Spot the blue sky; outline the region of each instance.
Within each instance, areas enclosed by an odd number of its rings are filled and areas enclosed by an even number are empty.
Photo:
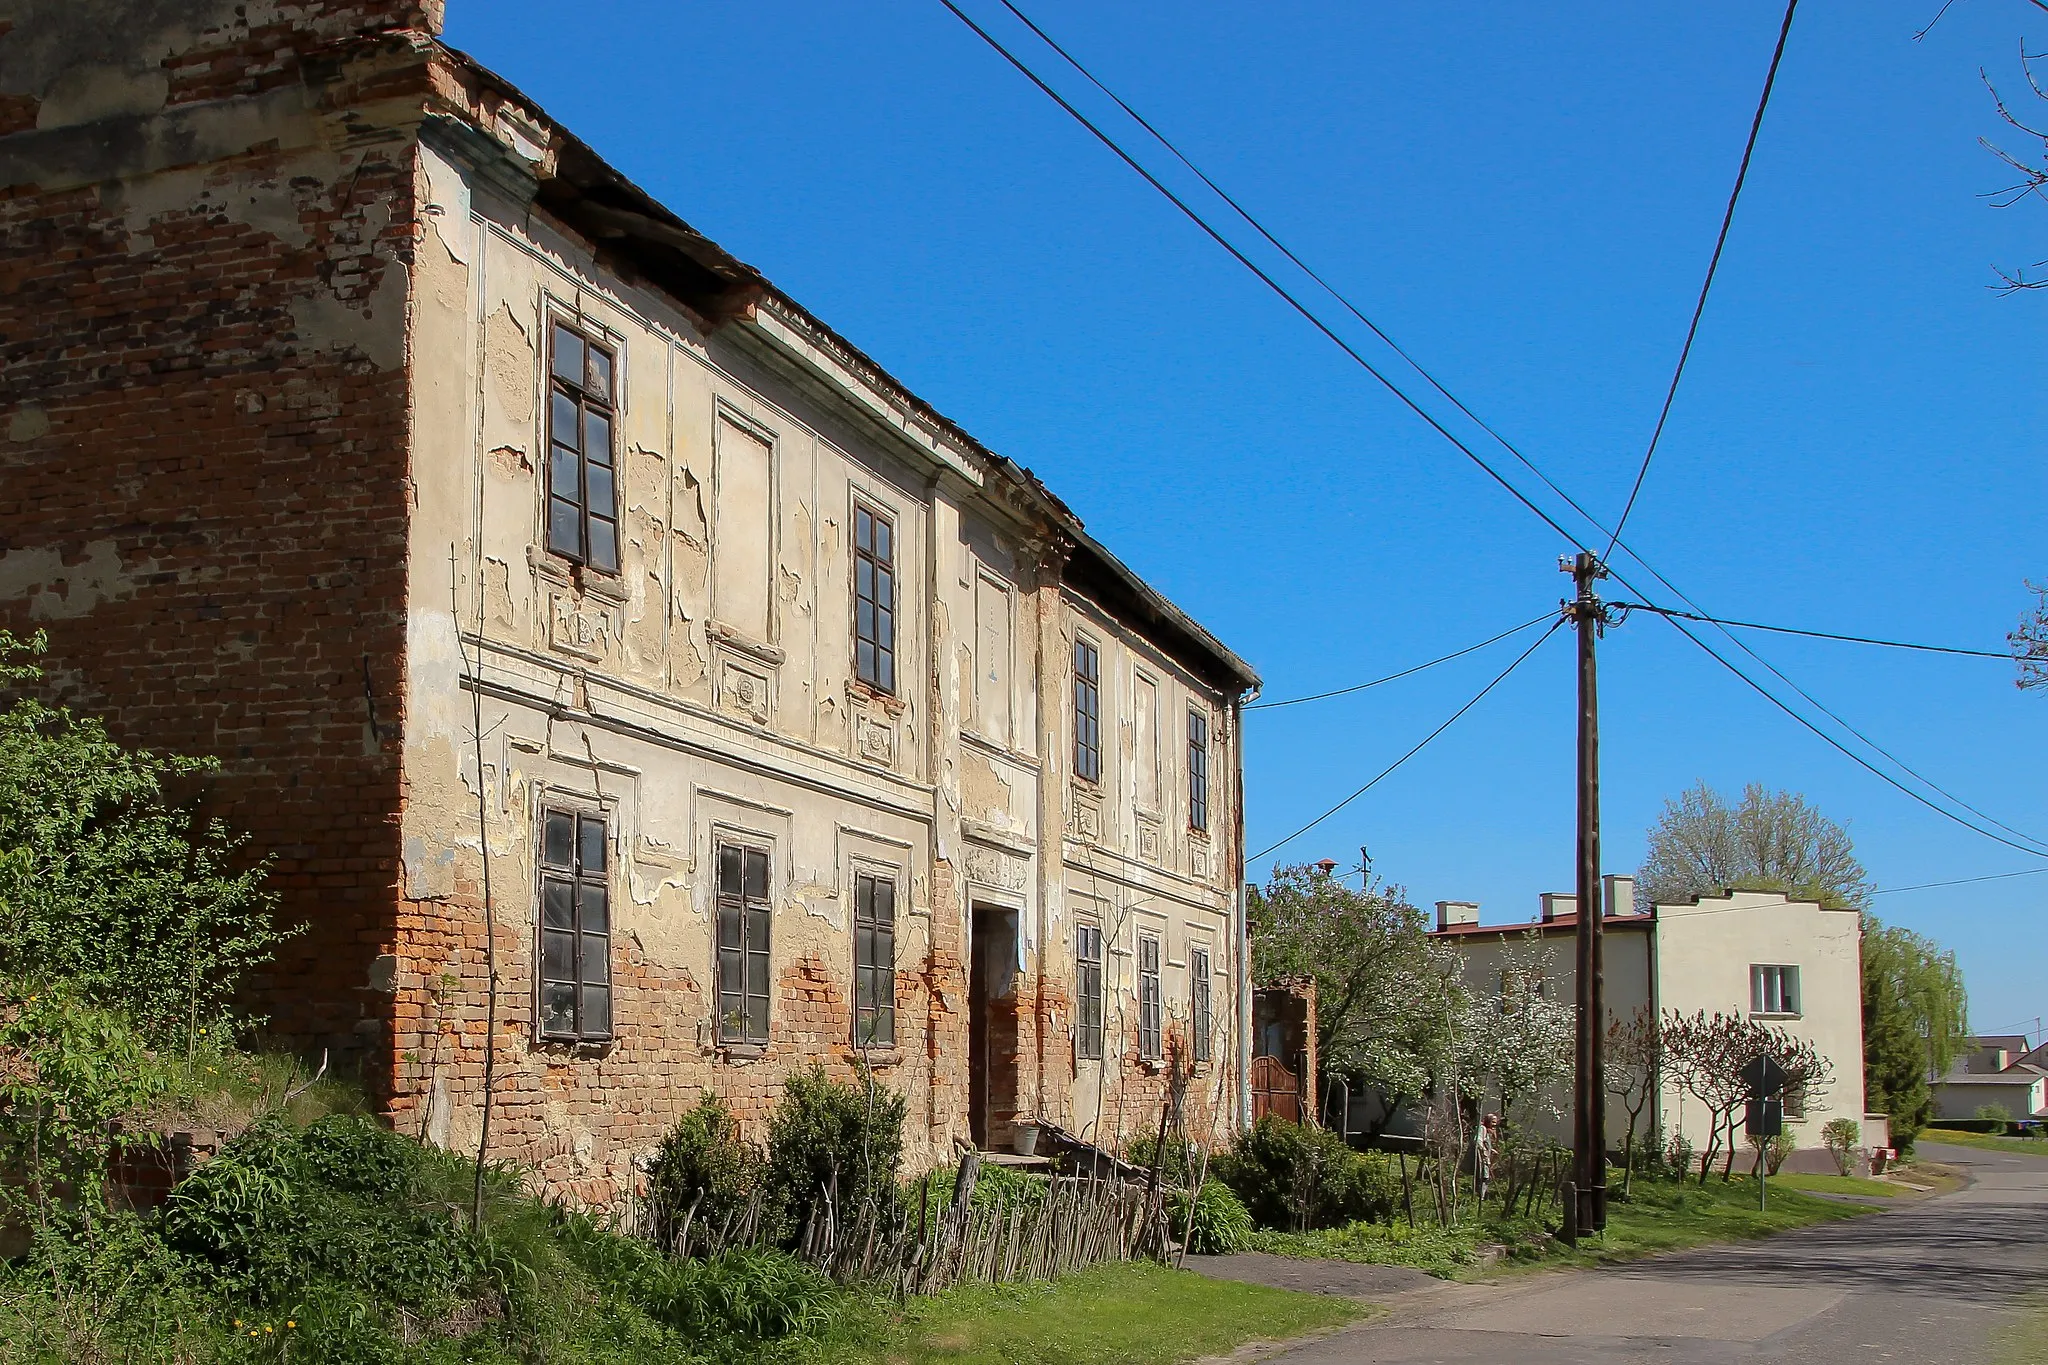
[[[679,214],[768,275],[987,443],[1038,471],[1105,542],[1264,671],[1268,700],[1343,686],[1476,642],[1556,603],[1563,542],[1376,386],[932,1],[584,4],[454,0],[447,37],[517,83]],[[1256,6],[1031,0],[1028,11],[1594,512],[1613,518],[1647,441],[1717,227],[1782,11],[1774,0],[1692,5],[1425,0]],[[1702,605],[1730,617],[1997,649],[2048,566],[2042,550],[2041,330],[2048,296],[1998,297],[1992,269],[2041,259],[2048,206],[1989,207],[2003,169],[1977,140],[2002,131],[1978,73],[2023,90],[2017,45],[2048,18],[2025,0],[1963,0],[1918,44],[1939,0],[1808,0],[1802,8],[1699,344],[1627,539]],[[1904,886],[2041,865],[1919,807],[1798,728],[1662,623],[1640,615],[1609,635],[1602,652],[1607,865],[1632,870],[1663,799],[1697,780],[1794,788],[1846,824],[1880,886]],[[1278,857],[1372,857],[1417,900],[1477,899],[1489,920],[1524,919],[1572,878],[1572,654],[1563,633],[1411,764]],[[2007,664],[1757,636],[1752,647],[1906,762],[2003,822],[2048,838],[2048,695],[2018,693]],[[1249,841],[1258,849],[1321,812],[1436,726],[1514,656],[1511,643],[1353,698],[1256,714],[1248,722]],[[1952,945],[1965,965],[1978,1028],[2006,1028],[2048,1011],[2048,875],[1881,897],[1879,912]],[[1043,48],[1025,50],[1087,109],[1101,109]],[[1022,34],[994,0],[960,2],[1007,39]]]

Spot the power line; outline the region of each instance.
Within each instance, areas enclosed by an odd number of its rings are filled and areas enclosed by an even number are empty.
[[[1896,894],[1906,892],[1954,886],[2037,875],[2048,873],[2048,867],[2039,867],[2020,871],[1925,883],[1901,887],[1883,888],[1870,893],[1874,895]]]
[[[1521,632],[1554,616],[1555,612],[1547,611],[1540,615],[1480,642],[1387,676],[1331,691],[1278,701],[1256,703],[1242,709],[1248,711],[1291,706],[1346,695],[1371,688],[1419,673],[1435,666],[1478,651]]]
[[[2012,661],[2013,657],[2009,651],[1991,651],[1914,643],[1727,619],[1646,604],[1617,601],[1609,604],[1620,611],[1643,611],[1668,617],[1677,617],[1724,627],[1730,627],[1914,651]]]
[[[1673,627],[1768,701],[1839,752],[1909,797],[1946,818],[1997,842],[2032,856],[2048,856],[2048,848],[2021,844],[1968,821],[1954,812],[1936,804],[1863,758],[1799,713],[1696,635],[1676,618],[1664,617]]]
[[[1777,43],[1767,74],[1703,284],[1653,434],[1622,513],[1613,530],[1603,560],[1612,553],[1641,490],[1667,422],[1714,283],[1790,33],[1798,0],[1788,0]]]
[[[1284,288],[1026,64],[949,0],[941,0],[948,10],[1306,320],[1545,523],[1582,551],[1588,548],[1364,358],[1290,292]],[[1388,344],[1433,387],[1597,531],[1610,534],[1609,554],[1618,546],[1680,600],[1697,610],[1699,604],[1620,538],[1620,523],[1612,532],[1513,443],[1476,414],[1331,285],[1282,244],[1154,128],[1018,10],[1011,0],[1003,0],[1006,7],[1173,153],[1270,242]],[[1826,707],[1714,618],[1701,612],[1697,619],[1714,624],[1728,639],[1834,722],[1904,772],[1958,806],[2011,833],[2019,833],[1939,787]],[[1735,665],[1673,620],[1672,624],[1735,675],[1853,761],[1917,801],[1965,827],[2013,847],[2019,847],[1935,804],[1852,752],[1766,690]],[[1640,596],[1640,590],[1610,566],[1614,578]],[[1772,73],[1782,55],[1786,32],[1782,29]],[[2047,10],[2048,0],[2035,0]]]
[[[1275,843],[1250,856],[1248,862],[1263,858],[1331,818],[1404,764],[1475,706],[1542,646],[1565,622],[1561,616],[1557,621],[1481,690],[1415,745],[1359,788],[1325,812]]]
[[[1020,58],[958,7],[954,0],[939,0],[957,18],[1178,209],[1184,215],[1302,317],[1517,500],[1576,548],[1590,553],[1589,549],[1482,457],[1406,393],[1289,291],[1148,170],[1115,140],[1055,90]]]

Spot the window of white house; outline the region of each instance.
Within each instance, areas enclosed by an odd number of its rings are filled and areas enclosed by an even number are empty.
[[[747,1044],[766,1043],[769,1035],[770,971],[769,947],[772,910],[769,894],[769,856],[765,850],[736,844],[719,844],[717,851],[717,948],[718,1034],[721,1041]]]
[[[894,526],[887,518],[857,503],[854,510],[855,635],[856,673],[858,680],[883,692],[894,693],[896,677],[896,601],[894,565]]]
[[[1800,1014],[1799,969],[1795,966],[1769,965],[1753,965],[1751,971],[1753,1012],[1758,1014],[1795,1015]]]
[[[618,571],[617,497],[614,472],[613,355],[608,349],[559,321],[551,324],[550,401],[548,418],[549,461],[546,539],[550,552],[606,572]]]
[[[1103,1056],[1103,1022],[1104,1014],[1102,933],[1099,925],[1077,924],[1075,928],[1076,991],[1075,1046],[1077,1059],[1098,1060]]]
[[[1156,1061],[1163,1055],[1163,1000],[1161,986],[1161,944],[1158,937],[1142,933],[1138,938],[1139,1012],[1139,1037],[1141,1058]]]
[[[855,1044],[862,1046],[892,1046],[896,1040],[894,1013],[895,983],[894,959],[895,879],[861,871],[855,877]]]
[[[1096,646],[1084,637],[1076,636],[1074,646],[1073,686],[1074,698],[1074,767],[1075,775],[1091,782],[1099,782],[1101,775],[1099,654]]]
[[[1210,1062],[1212,1053],[1212,999],[1211,960],[1209,950],[1203,947],[1190,947],[1189,966],[1191,985],[1190,1012],[1193,1060],[1197,1065]]]
[[[540,1033],[546,1039],[579,1042],[608,1040],[613,1034],[609,969],[609,934],[606,824],[602,816],[563,810],[544,810],[542,816],[540,871]]]

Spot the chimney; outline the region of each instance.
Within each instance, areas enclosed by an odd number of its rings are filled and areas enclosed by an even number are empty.
[[[1575,916],[1578,908],[1576,895],[1567,893],[1543,893],[1541,897],[1542,919],[1543,923],[1551,923],[1561,918]]]
[[[1338,865],[1336,859],[1324,858],[1315,864],[1323,877],[1328,878],[1333,876]]]
[[[1436,902],[1437,926],[1439,930],[1465,925],[1477,925],[1479,921],[1479,907],[1476,903],[1444,900]]]
[[[1603,878],[1605,908],[1603,913],[1608,916],[1631,916],[1636,913],[1635,898],[1635,881],[1634,877],[1609,874]]]

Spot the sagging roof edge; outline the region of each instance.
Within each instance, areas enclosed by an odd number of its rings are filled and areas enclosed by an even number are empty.
[[[1252,666],[1149,584],[1085,530],[1082,520],[1028,469],[990,449],[911,390],[860,349],[773,284],[760,271],[731,255],[625,176],[513,84],[462,51],[435,38],[436,49],[458,72],[533,115],[552,137],[537,183],[536,203],[581,232],[579,207],[595,220],[607,245],[631,237],[644,251],[628,253],[653,283],[669,292],[710,330],[736,322],[748,324],[764,302],[835,354],[836,359],[899,404],[937,439],[971,453],[1009,486],[1073,546],[1065,576],[1104,607],[1127,617],[1194,672],[1233,695],[1259,689],[1262,680]],[[480,129],[494,141],[503,141],[494,130]],[[473,110],[459,109],[460,117],[473,119]]]

